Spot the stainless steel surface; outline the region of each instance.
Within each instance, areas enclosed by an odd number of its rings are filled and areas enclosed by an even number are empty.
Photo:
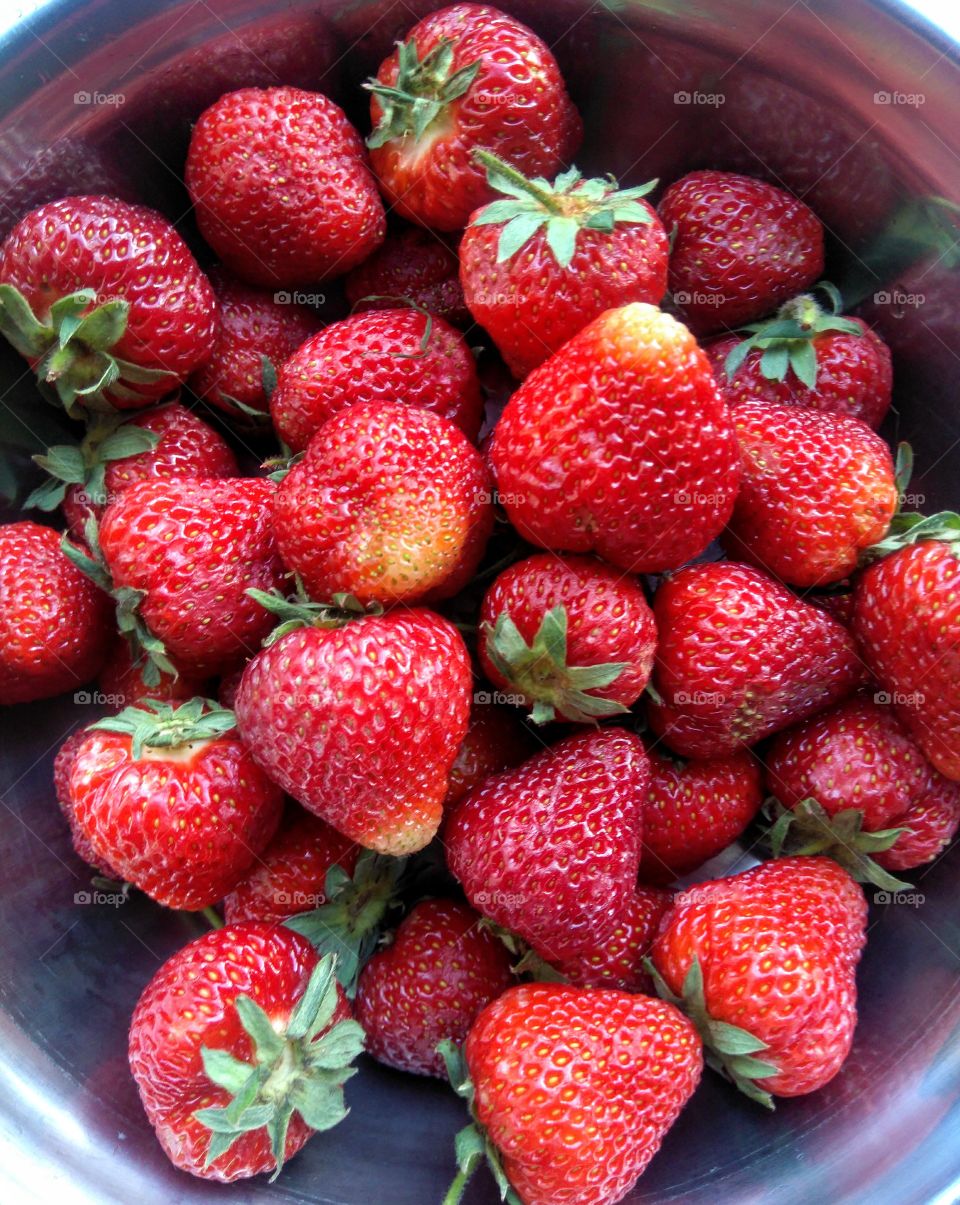
[[[830,276],[856,297],[897,350],[897,393],[888,433],[911,436],[921,471],[914,487],[929,507],[957,501],[960,467],[958,234],[950,210],[930,198],[960,201],[958,49],[904,6],[853,0],[607,0],[509,0],[503,4],[553,43],[588,126],[581,166],[619,174],[628,185],[706,165],[737,168],[784,181],[815,205],[830,229]],[[168,1167],[140,1110],[124,1057],[127,1018],[139,992],[161,960],[201,929],[201,922],[162,912],[138,896],[119,907],[74,902],[90,877],[74,856],[51,795],[50,762],[61,736],[94,712],[69,698],[0,712],[0,1200],[75,1202],[309,1201],[353,1205],[431,1205],[451,1176],[451,1138],[462,1121],[461,1105],[438,1083],[420,1083],[370,1064],[350,1087],[351,1116],[336,1132],[314,1139],[274,1186],[259,1182],[226,1189],[191,1180]],[[113,190],[154,203],[192,230],[179,173],[191,119],[220,92],[247,83],[297,82],[329,92],[362,121],[364,104],[356,85],[410,23],[437,4],[404,0],[311,2],[93,0],[27,7],[0,41],[0,234],[33,204],[67,192]],[[916,878],[923,903],[874,906],[869,946],[861,974],[862,1019],[852,1057],[838,1080],[813,1098],[782,1103],[772,1119],[709,1075],[630,1200],[640,1202],[867,1202],[889,1205],[960,1200],[960,899],[956,851]],[[39,401],[14,353],[0,351],[0,429],[6,453],[0,464],[0,490],[27,476],[28,455],[57,428],[56,416]],[[491,1182],[480,1177],[467,1198],[475,1204],[497,1199]]]

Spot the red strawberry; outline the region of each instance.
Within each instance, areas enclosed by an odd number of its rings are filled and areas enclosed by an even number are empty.
[[[48,385],[67,408],[142,407],[176,387],[208,356],[216,324],[216,305],[212,289],[183,240],[166,219],[154,210],[105,196],[72,196],[36,208],[17,223],[0,248],[0,312],[4,334],[31,365],[45,389]]]
[[[98,855],[126,879],[160,903],[172,908],[200,910],[218,901],[237,884],[273,835],[282,812],[282,792],[259,769],[237,734],[233,713],[216,710],[202,698],[174,705],[151,701],[89,726],[86,739],[75,754],[68,785],[77,824]]]
[[[439,828],[449,771],[467,728],[471,682],[470,662],[460,635],[450,623],[425,609],[403,609],[384,616],[366,615],[336,627],[290,625],[334,622],[324,608],[285,604],[279,599],[274,605],[284,614],[286,632],[252,659],[243,675],[236,702],[237,723],[260,765],[293,797],[351,839],[383,853],[401,855],[426,846]]]
[[[780,858],[728,878],[699,884],[678,895],[653,948],[652,960],[672,1000],[683,996],[684,1006],[723,1072],[747,1095],[772,1107],[771,1096],[796,1096],[818,1090],[835,1076],[849,1053],[857,1018],[855,970],[865,942],[866,902],[861,888],[842,868],[829,858]]]
[[[635,303],[597,317],[525,381],[508,403],[494,432],[491,457],[499,493],[512,523],[523,537],[549,550],[591,551],[631,572],[655,572],[674,567],[700,554],[720,531],[731,512],[740,476],[739,456],[727,409],[720,399],[706,359],[685,327],[651,305]]]
[[[661,220],[672,237],[669,285],[675,305],[697,334],[733,327],[761,318],[817,280],[824,268],[823,227],[812,211],[793,195],[760,180],[732,173],[708,170],[692,172],[673,184],[664,195],[659,206]]]
[[[315,1131],[332,1128],[346,1115],[342,1085],[354,1073],[350,1064],[363,1047],[363,1032],[350,1018],[350,1008],[333,975],[333,958],[319,960],[309,941],[283,927],[247,922],[203,934],[170,958],[147,985],[133,1013],[129,1036],[129,1063],[148,1118],[168,1158],[177,1168],[199,1177],[226,1182],[275,1170],[299,1151]]]
[[[59,532],[27,521],[0,525],[0,699],[4,705],[52,697],[82,685],[96,675],[104,659],[111,633],[109,600],[62,552]]]
[[[515,986],[485,1008],[473,1025],[460,1058],[453,1048],[448,1049],[448,1070],[457,1093],[470,1100],[475,1122],[457,1136],[459,1172],[445,1202],[457,1205],[466,1180],[485,1153],[505,1197],[512,1185],[512,1199],[529,1205],[611,1205],[623,1199],[658,1150],[663,1139],[699,1083],[703,1064],[701,1043],[693,1026],[672,1005],[645,996],[544,983]]]
[[[575,958],[557,961],[556,968],[564,977],[577,986],[607,988],[650,993],[650,978],[643,968],[643,958],[648,952],[672,901],[672,893],[655,887],[639,886],[622,907],[615,929],[607,939],[596,948]]]
[[[306,305],[298,304],[285,292],[271,292],[251,287],[221,271],[211,275],[218,301],[220,321],[211,356],[190,378],[190,387],[196,394],[233,417],[245,420],[256,419],[251,410],[268,419],[268,394],[265,385],[283,362],[321,326],[320,319]]]
[[[311,338],[279,368],[277,387],[271,396],[270,411],[279,437],[294,451],[303,451],[325,421],[356,403],[378,401],[412,405],[436,412],[462,429],[470,440],[477,438],[484,409],[473,356],[463,336],[442,320],[409,308],[358,314],[333,324]]]
[[[367,167],[361,141],[343,113],[328,97],[293,87],[244,88],[224,95],[202,113],[193,129],[185,170],[185,182],[195,207],[201,233],[227,267],[247,282],[270,287],[308,285],[345,273],[375,250],[385,235],[385,218],[375,183]]]
[[[371,165],[392,208],[400,217],[440,230],[462,229],[473,209],[493,198],[482,167],[472,153],[481,147],[498,153],[527,175],[550,176],[577,151],[582,134],[581,119],[568,97],[557,64],[545,43],[523,24],[490,6],[460,3],[429,14],[412,29],[408,37],[381,65],[375,80],[370,80],[372,133],[369,139]]]
[[[366,1033],[366,1050],[379,1061],[402,1071],[445,1078],[445,1064],[436,1047],[443,1038],[462,1043],[480,1010],[514,983],[509,956],[503,943],[483,926],[481,917],[468,907],[450,900],[428,900],[418,903],[399,926],[390,945],[373,956],[359,978],[355,1006],[356,1017]]]
[[[639,699],[651,673],[656,643],[656,630],[652,612],[637,581],[591,557],[560,557],[538,554],[510,566],[498,576],[484,597],[480,613],[480,659],[483,670],[495,685],[518,693],[538,724],[553,720],[557,715],[573,721],[593,722],[596,717],[624,712]]]
[[[891,847],[874,854],[874,861],[888,871],[909,870],[934,860],[950,845],[960,828],[960,786],[931,769],[927,785],[896,823],[905,829]]]
[[[489,185],[502,197],[474,213],[460,245],[461,280],[467,305],[476,321],[488,331],[515,377],[524,377],[603,311],[630,302],[659,303],[667,290],[668,238],[653,209],[642,199],[654,183],[621,191],[609,178],[584,180],[574,167],[549,184],[528,180],[511,166],[482,151],[477,156],[487,168]]]
[[[479,700],[475,693],[467,730],[449,774],[445,806],[450,807],[492,775],[517,766],[534,752],[534,743],[526,728],[520,723],[514,711]]]
[[[651,783],[643,805],[643,847],[639,877],[646,882],[668,882],[694,871],[721,852],[737,839],[756,814],[762,801],[761,776],[757,762],[747,751],[701,761],[679,761],[650,748]]]
[[[146,698],[168,701],[186,701],[205,692],[207,679],[177,669],[176,675],[160,670],[152,674],[148,669],[151,665],[149,658],[142,650],[132,651],[130,640],[118,634],[114,638],[98,676],[98,684],[104,703],[114,711],[119,711]]]
[[[474,574],[493,526],[492,489],[484,460],[459,429],[442,417],[420,408],[388,403],[373,402],[353,406],[329,420],[312,440],[304,459],[293,467],[277,491],[273,514],[278,546],[286,567],[300,577],[309,596],[322,601],[345,592],[364,602],[396,603],[450,597],[466,585]]]
[[[406,301],[458,327],[471,326],[472,319],[464,299],[459,279],[459,262],[456,254],[439,235],[414,227],[405,227],[388,237],[376,252],[347,275],[344,282],[346,297],[354,312],[394,308],[398,302]]]
[[[87,739],[87,729],[80,728],[67,737],[56,754],[53,769],[54,789],[57,802],[70,827],[72,844],[77,855],[85,862],[107,878],[118,880],[122,878],[104,859],[100,858],[88,839],[78,826],[75,814],[75,808],[70,790],[70,779],[77,752]]]
[[[730,561],[688,566],[662,582],[653,601],[659,636],[654,683],[661,702],[649,706],[651,727],[684,757],[720,758],[819,711],[851,693],[863,679],[863,668],[850,632],[827,613],[804,602],[757,569]]]

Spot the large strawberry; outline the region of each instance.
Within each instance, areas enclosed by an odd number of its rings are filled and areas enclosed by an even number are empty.
[[[291,87],[244,88],[222,96],[201,115],[193,129],[185,170],[186,185],[194,204],[201,233],[230,271],[251,283],[270,287],[308,285],[345,273],[375,250],[385,235],[385,218],[376,186],[366,164],[361,140],[340,108],[324,95]]]
[[[796,1096],[818,1090],[836,1075],[850,1051],[857,1018],[855,970],[865,942],[866,902],[861,888],[837,863],[827,858],[780,858],[728,878],[699,884],[678,895],[653,948],[652,961],[661,979],[660,990],[683,1007],[703,1038],[708,1060],[752,1098],[772,1107],[772,1096]]]
[[[719,397],[708,362],[685,326],[649,304],[635,303],[598,316],[528,377],[509,401],[495,429],[490,453],[499,493],[511,521],[523,537],[544,548],[574,552],[591,551],[631,572],[656,572],[675,567],[700,554],[723,527],[732,510],[740,475],[739,455],[727,407]]]
[[[863,680],[863,667],[850,631],[824,611],[804,602],[758,569],[732,562],[716,562],[686,567],[662,582],[653,601],[659,639],[654,684],[659,700],[648,707],[651,724],[673,749],[685,756],[700,758],[722,757],[809,716],[850,694]]]
[[[354,1072],[351,1062],[363,1048],[363,1035],[334,976],[332,957],[319,960],[309,941],[283,927],[249,922],[218,929],[197,938],[164,963],[142,993],[130,1023],[128,1058],[146,1114],[167,1156],[176,1167],[195,1176],[226,1182],[280,1169],[316,1131],[332,1128],[347,1114],[342,1086]]]
[[[406,40],[382,63],[375,79],[370,81],[372,134],[369,139],[371,164],[392,207],[402,217],[439,230],[462,229],[472,211],[493,197],[482,165],[473,156],[478,147],[494,151],[529,176],[551,176],[577,151],[583,131],[580,118],[569,98],[554,57],[540,37],[511,17],[487,5],[459,4],[429,14],[412,29]]]
[[[518,718],[518,712],[483,699],[488,692],[475,692],[467,730],[449,774],[449,784],[444,806],[450,807],[491,775],[518,765],[535,751],[535,744],[528,731]]]
[[[405,227],[388,236],[380,248],[370,257],[351,271],[344,280],[344,292],[354,312],[392,308],[403,302],[410,303],[458,327],[468,327],[472,321],[459,280],[459,263],[456,253],[440,236],[417,227]]]
[[[476,321],[488,331],[514,375],[522,379],[602,311],[633,301],[660,304],[667,287],[668,238],[655,212],[642,198],[652,189],[653,183],[620,191],[610,179],[584,179],[574,167],[549,183],[528,180],[518,170],[484,151],[477,156],[487,168],[489,184],[501,197],[473,214],[460,245],[461,280],[467,305]]]
[[[762,317],[815,282],[824,269],[823,226],[811,210],[794,196],[758,179],[726,172],[709,170],[692,172],[672,184],[659,203],[659,215],[672,239],[669,284],[674,303],[697,334],[738,326]]]
[[[182,239],[165,217],[151,209],[104,196],[73,196],[41,206],[24,216],[0,246],[0,330],[32,365],[43,388],[51,390],[68,410],[142,407],[178,385],[208,356],[216,325],[216,305],[212,288]]]

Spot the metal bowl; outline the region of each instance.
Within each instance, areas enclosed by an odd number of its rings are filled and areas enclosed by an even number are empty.
[[[896,403],[886,434],[914,442],[922,509],[956,502],[960,457],[959,225],[947,201],[960,201],[957,44],[904,5],[863,0],[504,0],[502,6],[530,24],[554,47],[588,127],[579,166],[618,175],[627,185],[705,165],[738,169],[783,183],[814,206],[830,230],[829,275],[891,343],[896,355]],[[427,1205],[440,1199],[452,1173],[452,1136],[463,1121],[462,1106],[440,1082],[421,1082],[367,1062],[347,1093],[353,1112],[339,1129],[314,1139],[274,1186],[262,1181],[225,1188],[189,1179],[168,1165],[143,1116],[125,1059],[126,1026],[136,997],[163,959],[202,930],[203,921],[163,911],[135,893],[127,903],[89,902],[89,872],[75,857],[52,795],[51,760],[63,735],[97,705],[83,694],[0,712],[0,847],[4,853],[0,917],[0,1196],[7,1201],[158,1202],[298,1200],[345,1205]],[[72,191],[112,191],[156,205],[190,232],[189,205],[179,179],[191,121],[220,93],[240,85],[291,82],[329,92],[362,124],[365,105],[357,84],[416,19],[437,5],[425,0],[216,0],[94,0],[26,5],[0,39],[0,235],[33,205]],[[960,857],[955,851],[916,875],[913,898],[872,906],[870,940],[860,977],[862,1017],[851,1059],[835,1082],[810,1098],[782,1102],[772,1118],[709,1075],[629,1200],[636,1202],[952,1202],[960,1198],[960,897],[955,889]],[[40,402],[18,356],[2,349],[0,489],[10,496],[30,483],[30,453],[56,438],[59,418]],[[474,1204],[498,1199],[491,1181],[479,1178],[468,1194]]]

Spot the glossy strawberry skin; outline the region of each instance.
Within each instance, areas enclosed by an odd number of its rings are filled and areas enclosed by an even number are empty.
[[[358,136],[341,110],[324,95],[291,87],[247,88],[225,94],[201,115],[194,127],[185,169],[185,183],[193,201],[201,233],[230,271],[252,284],[276,288],[313,284],[344,273],[375,250],[386,233],[383,209]]]
[[[722,757],[809,716],[852,693],[863,679],[863,666],[850,632],[825,612],[807,604],[759,570],[733,562],[716,562],[685,567],[662,582],[653,601],[659,636],[654,685],[663,703],[650,703],[648,713],[653,730],[681,755],[696,758]]]
[[[279,368],[277,385],[270,402],[271,415],[280,438],[295,451],[303,451],[326,421],[353,404],[376,401],[402,403],[430,410],[453,422],[473,441],[480,430],[483,404],[473,356],[463,336],[441,319],[427,316],[411,308],[393,309],[353,315],[312,336]],[[422,346],[430,323],[429,337],[425,350]]]
[[[582,135],[582,122],[567,93],[555,60],[544,42],[523,24],[487,5],[459,4],[432,12],[415,26],[404,40],[414,40],[420,60],[446,39],[453,44],[452,73],[479,60],[481,68],[466,94],[454,101],[422,138],[393,138],[370,152],[370,162],[392,211],[408,220],[442,231],[461,230],[473,210],[492,199],[484,168],[473,159],[473,151],[481,147],[491,150],[529,176],[551,177],[577,151]],[[398,74],[398,55],[396,49],[379,67],[377,82],[394,87]],[[375,128],[383,112],[377,95],[371,97],[371,122]]]
[[[22,703],[51,697],[83,685],[96,675],[105,657],[112,630],[109,599],[62,553],[60,532],[26,521],[0,526],[0,698],[4,704]]]
[[[176,700],[185,701],[198,696],[206,697],[207,679],[180,670],[176,677],[165,671],[159,671],[159,681],[148,685],[144,677],[148,663],[146,656],[141,656],[134,662],[128,640],[117,634],[112,642],[98,677],[98,685],[105,704],[112,711],[119,711],[144,699],[171,701]]]
[[[687,329],[654,307],[637,303],[600,315],[529,376],[511,398],[494,432],[491,458],[499,492],[510,519],[521,535],[540,547],[571,552],[592,552],[630,572],[656,572],[675,567],[700,554],[720,531],[731,512],[740,477],[739,453],[727,408],[718,395],[708,363]]]
[[[873,855],[874,860],[884,869],[895,872],[909,870],[937,859],[952,842],[960,828],[960,786],[931,768],[926,786],[907,811],[898,819],[897,824],[910,830],[901,834],[891,848]]]
[[[602,988],[653,994],[651,979],[643,966],[643,962],[672,903],[672,893],[642,884],[623,902],[616,926],[610,936],[594,950],[569,960],[559,960],[555,966],[575,986]]]
[[[458,328],[472,325],[472,318],[464,299],[459,277],[459,262],[456,254],[437,234],[414,227],[406,227],[388,236],[380,248],[345,277],[344,286],[347,299],[354,313],[395,308],[398,302],[407,300]]]
[[[256,655],[245,669],[236,700],[237,723],[260,765],[296,800],[353,840],[384,853],[403,854],[426,846],[439,827],[449,771],[467,728],[472,677],[468,655],[457,630],[444,619],[426,610],[404,609],[382,617],[365,617],[337,629],[305,628],[291,632]]]
[[[238,995],[253,997],[278,1027],[287,1022],[317,963],[317,955],[308,940],[283,927],[249,922],[205,933],[172,956],[147,985],[134,1011],[129,1036],[129,1063],[147,1115],[167,1156],[181,1171],[225,1183],[275,1169],[266,1132],[262,1127],[243,1136],[208,1167],[204,1169],[210,1133],[192,1114],[202,1108],[229,1104],[229,1093],[210,1082],[203,1069],[201,1047],[223,1049],[245,1062],[253,1061],[252,1043],[240,1022],[234,1004]],[[285,1157],[291,1159],[314,1132],[294,1112],[286,1140]],[[348,1001],[341,993],[330,1026],[350,1017]]]
[[[505,1175],[525,1205],[612,1205],[623,1198],[643,1171],[699,1082],[702,1069],[702,1047],[693,1026],[669,1003],[644,996],[536,982],[512,988],[482,1011],[465,1042],[464,1055],[475,1090],[475,1114],[502,1156]]]
[[[370,959],[359,978],[354,1013],[366,1032],[368,1053],[381,1062],[402,1071],[445,1078],[444,1061],[435,1048],[443,1038],[462,1043],[479,1011],[515,982],[510,969],[510,957],[503,943],[481,924],[481,917],[468,907],[450,900],[428,900],[419,903],[399,926],[391,944]]]
[[[850,1050],[857,1018],[855,970],[865,941],[866,903],[861,887],[836,863],[823,857],[778,858],[728,878],[699,884],[678,895],[653,948],[652,960],[672,992],[679,994],[692,961],[699,958],[709,1016],[747,1030],[768,1045],[757,1057],[778,1066],[779,1074],[760,1081],[762,1088],[777,1096],[796,1096],[819,1089],[836,1075]]]
[[[899,503],[893,458],[885,441],[857,419],[753,400],[739,406],[731,413],[742,455],[743,472],[737,502],[722,541],[730,556],[752,563],[790,584],[804,588],[841,581],[856,570],[861,553],[884,537]]]
[[[870,566],[862,576],[855,590],[853,627],[871,672],[891,696],[896,710],[933,765],[948,778],[960,782],[960,570],[960,558],[947,543],[923,541],[900,550]]]
[[[53,769],[54,791],[57,802],[70,827],[72,845],[77,855],[100,874],[108,878],[119,881],[123,878],[113,867],[97,854],[91,843],[77,824],[74,805],[70,790],[70,778],[78,750],[85,742],[87,733],[82,727],[70,734],[60,747],[55,757]]]
[[[680,313],[698,335],[741,325],[762,317],[815,282],[823,272],[823,226],[810,209],[790,194],[754,178],[720,171],[695,171],[679,179],[666,191],[657,209],[668,232],[675,230],[670,260],[669,287]]]
[[[449,773],[445,807],[449,808],[492,775],[517,766],[533,753],[538,746],[527,730],[520,722],[515,710],[489,703],[478,702],[475,697],[470,713],[468,728]]]

